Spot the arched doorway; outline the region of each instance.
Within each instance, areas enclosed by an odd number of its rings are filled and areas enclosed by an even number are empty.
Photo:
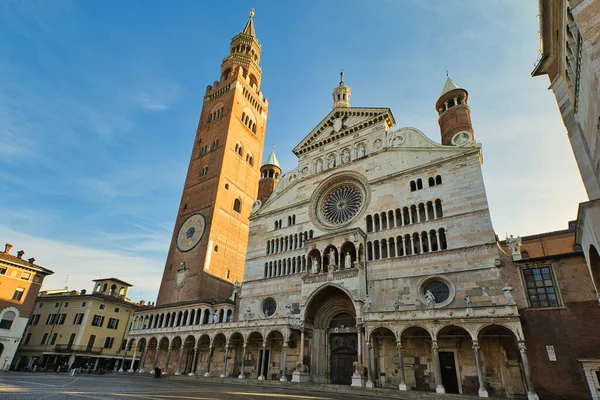
[[[326,285],[317,292],[308,302],[305,313],[305,321],[313,326],[309,341],[310,354],[308,360],[312,379],[316,382],[350,385],[353,372],[353,362],[358,361],[358,338],[356,324],[356,313],[354,303],[345,291],[333,285]]]

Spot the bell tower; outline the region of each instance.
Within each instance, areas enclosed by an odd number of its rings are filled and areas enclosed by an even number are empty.
[[[233,282],[242,281],[249,229],[249,213],[257,196],[268,109],[268,103],[260,90],[262,71],[260,65],[261,47],[256,38],[253,17],[255,12],[251,10],[249,19],[242,31],[231,40],[228,56],[222,61],[220,79],[207,87],[201,112],[173,234],[157,300],[157,305],[188,301],[198,301],[210,299],[225,299],[230,296]]]
[[[470,109],[467,104],[468,96],[468,92],[460,87],[452,80],[448,76],[440,96],[436,103],[436,109],[439,115],[438,123],[440,127],[442,143],[444,145],[461,145],[474,140],[474,133],[470,116]]]

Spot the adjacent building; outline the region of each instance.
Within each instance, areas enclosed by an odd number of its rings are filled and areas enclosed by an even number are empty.
[[[43,282],[44,278],[54,272],[35,264],[35,258],[23,259],[24,251],[18,251],[16,256],[11,254],[12,244],[7,243],[3,252],[0,252],[0,368],[5,371],[12,365],[17,349],[22,338],[29,318],[34,310],[36,298]]]
[[[133,303],[127,297],[128,290],[132,285],[116,278],[94,279],[94,289],[90,294],[85,290],[78,291],[65,289],[42,291],[33,303],[34,308],[15,361],[13,367],[19,370],[55,370],[59,367],[84,368],[96,370],[110,370],[129,369],[137,361],[126,355],[125,339],[129,330],[134,312],[144,308],[142,304]]]

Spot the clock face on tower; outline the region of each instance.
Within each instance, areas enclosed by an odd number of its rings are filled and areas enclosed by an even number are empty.
[[[176,240],[177,248],[182,252],[186,252],[194,248],[203,237],[206,225],[205,219],[202,214],[193,214],[186,219],[180,228],[177,237],[177,242]]]

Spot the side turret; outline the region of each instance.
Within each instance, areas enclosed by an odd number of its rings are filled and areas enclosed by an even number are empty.
[[[278,183],[281,175],[281,169],[277,159],[273,150],[268,157],[264,165],[260,169],[260,178],[259,182],[258,195],[257,199],[263,204],[268,200]]]
[[[439,123],[441,135],[441,143],[444,145],[462,145],[475,139],[470,116],[470,107],[467,105],[468,93],[465,89],[460,88],[453,80],[448,77],[441,94],[436,103],[436,109],[439,115],[438,123]]]
[[[345,85],[343,81],[343,71],[340,74],[340,81],[339,86],[335,88],[332,94],[334,103],[333,104],[333,108],[342,107],[346,108],[351,107],[350,103],[351,89]]]

